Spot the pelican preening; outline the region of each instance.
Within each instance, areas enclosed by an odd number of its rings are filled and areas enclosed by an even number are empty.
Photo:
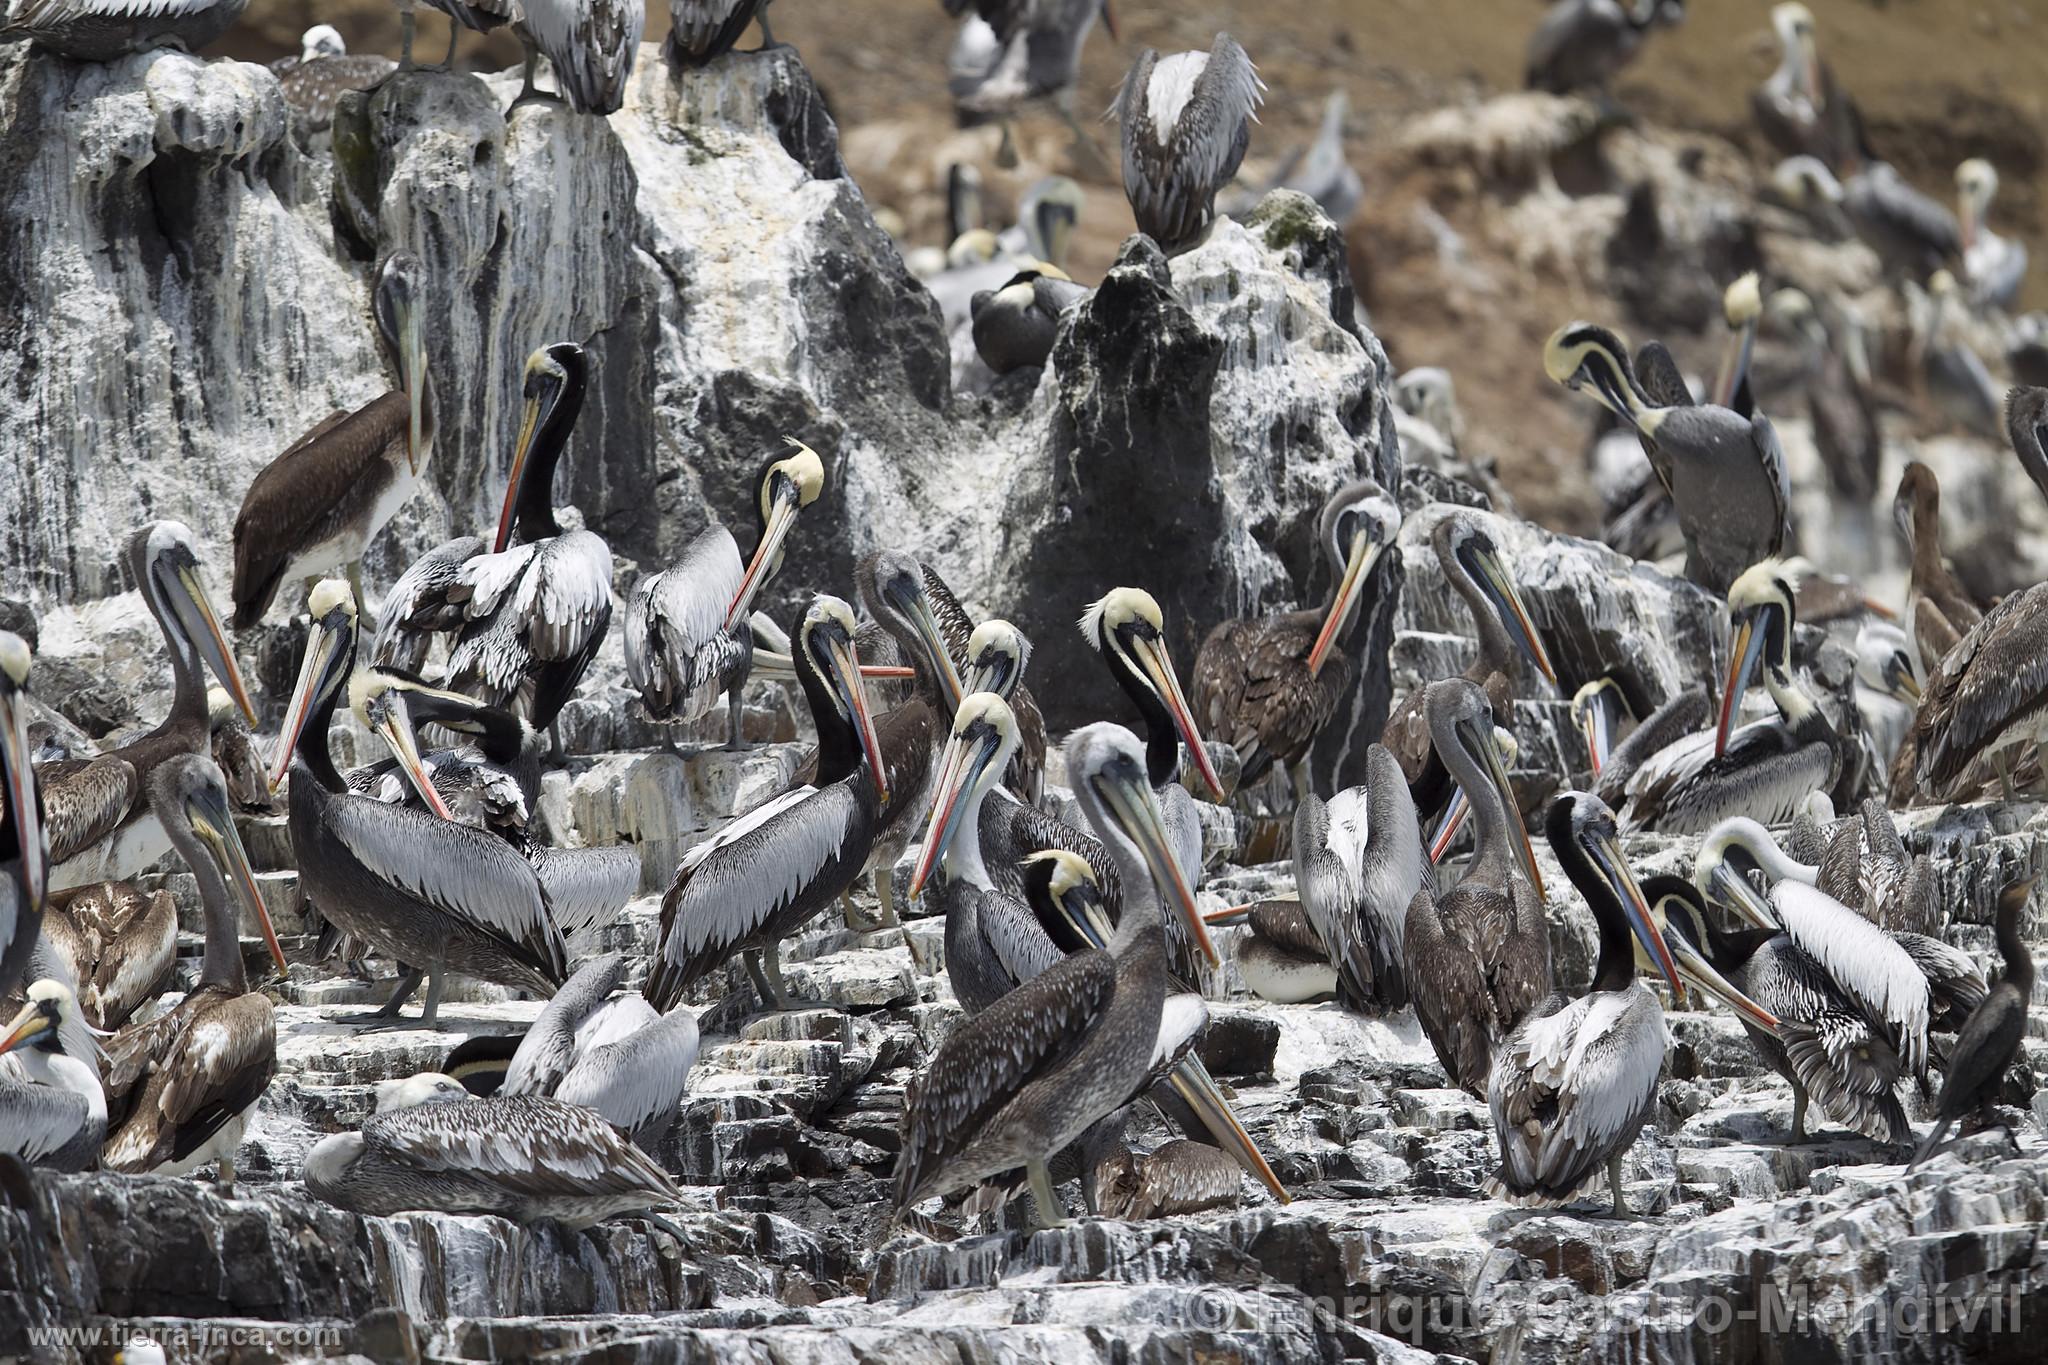
[[[1525,84],[1531,89],[1562,95],[1591,87],[1605,95],[1614,76],[1634,58],[1646,36],[1654,27],[1677,25],[1685,15],[1682,0],[1557,0],[1529,40],[1525,64]]]
[[[1680,690],[1653,710],[1630,675],[1618,672],[1605,675],[1582,686],[1572,699],[1571,716],[1586,740],[1594,794],[1611,807],[1618,809],[1625,803],[1628,781],[1646,759],[1708,725],[1714,713],[1704,684]],[[1616,736],[1630,723],[1634,726],[1617,743]]]
[[[1971,1013],[1959,1032],[1935,1107],[1936,1124],[1918,1146],[1911,1165],[1917,1165],[1942,1146],[1942,1140],[1956,1120],[1974,1118],[1980,1128],[1996,1122],[1994,1108],[2007,1068],[2017,1057],[2028,1030],[2027,1018],[2034,985],[2034,965],[2019,925],[2034,883],[2031,878],[2006,885],[1999,895],[1995,927],[1996,940],[2005,969],[2001,979]]]
[[[1402,515],[1394,498],[1369,478],[1342,485],[1325,504],[1318,519],[1318,544],[1329,554],[1334,572],[1329,596],[1323,606],[1252,620],[1226,620],[1213,629],[1198,651],[1194,669],[1194,712],[1210,734],[1233,746],[1242,761],[1241,785],[1255,783],[1275,764],[1287,773],[1297,797],[1310,790],[1304,765],[1313,740],[1348,690],[1353,671],[1349,657],[1336,648],[1358,615],[1369,569],[1397,537]]]
[[[1208,52],[1181,52],[1163,57],[1151,48],[1141,54],[1128,73],[1113,109],[1122,131],[1122,179],[1139,229],[1169,251],[1192,244],[1212,220],[1216,193],[1231,181],[1241,165],[1265,87],[1245,50],[1227,33],[1218,32]]]
[[[423,338],[424,267],[416,255],[404,250],[394,252],[378,267],[372,306],[380,338],[399,385],[352,412],[335,411],[302,436],[259,473],[246,492],[234,526],[233,626],[244,631],[260,623],[280,587],[345,567],[357,594],[361,595],[360,561],[369,544],[419,487],[432,456],[438,426],[434,391]]]
[[[765,13],[770,0],[669,0],[671,28],[664,50],[671,60],[686,66],[702,66],[732,50],[749,25],[759,20],[764,49],[772,44]]]
[[[229,691],[245,718],[253,725],[256,715],[225,635],[201,582],[198,552],[191,532],[179,522],[161,521],[146,526],[131,537],[124,553],[133,579],[164,636],[173,674],[173,694],[165,720],[147,733],[96,757],[46,763],[35,771],[49,843],[49,891],[65,890],[97,881],[131,879],[168,851],[170,845],[149,798],[153,769],[177,754],[208,754],[211,734],[204,669],[209,669]]]
[[[1337,973],[1337,998],[1347,1009],[1376,1015],[1405,1008],[1411,995],[1403,967],[1403,934],[1409,908],[1423,882],[1423,849],[1415,808],[1399,766],[1385,748],[1375,743],[1367,751],[1367,783],[1336,793],[1326,804],[1311,793],[1304,795],[1294,814],[1293,854],[1300,906]]]
[[[129,54],[167,46],[195,52],[221,36],[239,20],[249,0],[165,0],[161,3],[137,4],[130,0],[24,0],[0,21],[0,44],[24,41],[79,62],[110,62]]]
[[[724,696],[728,707],[728,744],[740,745],[744,687],[753,665],[754,642],[747,625],[755,596],[781,569],[785,541],[801,510],[813,504],[824,490],[825,472],[822,460],[811,448],[791,439],[789,452],[766,459],[756,479],[757,541],[751,560],[743,564],[731,533],[716,521],[696,537],[675,567],[641,578],[628,597],[624,627],[626,669],[648,715],[657,722],[682,723],[700,719]]]
[[[50,872],[50,860],[37,777],[30,767],[27,688],[32,662],[30,647],[19,635],[0,630],[0,999],[9,995],[24,976],[42,930]]]

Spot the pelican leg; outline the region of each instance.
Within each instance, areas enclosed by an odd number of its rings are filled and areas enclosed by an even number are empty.
[[[236,1181],[236,1171],[232,1154],[224,1154],[217,1159],[216,1189],[221,1198],[234,1198],[234,1188]]]
[[[418,988],[424,976],[424,972],[409,966],[402,966],[396,988],[384,1005],[369,1013],[342,1017],[337,1022],[349,1025],[366,1025],[378,1028],[397,1027],[401,1008]]]
[[[779,970],[779,954],[775,945],[763,950],[747,949],[743,954],[743,961],[765,1009],[780,1011],[791,1007]]]
[[[755,16],[755,22],[761,32],[761,43],[757,51],[766,51],[783,46],[774,39],[768,21],[767,7],[765,4]]]
[[[362,561],[358,559],[350,562],[347,568],[346,575],[357,605],[359,621],[368,629],[370,623],[370,616],[362,580]]]
[[[893,867],[878,870],[874,875],[876,892],[880,906],[883,927],[895,927],[899,929],[915,970],[921,975],[931,975],[931,968],[917,942],[909,933],[896,911],[893,903],[894,891]]]
[[[461,30],[460,26],[451,19],[450,24],[450,38],[446,53],[442,61],[431,70],[446,72],[452,70],[454,63]]]
[[[413,47],[416,31],[416,21],[414,0],[399,0],[401,19],[401,57],[398,70],[407,71],[415,69]],[[358,602],[360,605],[360,593],[358,593]]]
[[[2002,798],[2009,803],[2015,800],[2015,792],[2010,773],[2010,762],[2007,750],[2001,748],[1993,753],[1993,764],[1999,780]]]
[[[1808,1095],[1803,1087],[1796,1084],[1792,1087],[1794,1095],[1791,1140],[1795,1144],[1805,1142],[1809,1140],[1805,1127],[1805,1114],[1808,1103]]]
[[[742,689],[735,688],[727,694],[727,724],[728,734],[725,748],[731,752],[745,752],[751,747],[744,738],[744,701]]]
[[[551,719],[548,727],[550,740],[549,762],[559,765],[564,762],[567,756],[565,747],[561,738],[559,724],[559,716]]]
[[[437,1021],[438,1010],[446,978],[445,971],[435,970],[428,973],[426,994],[423,1013],[417,1027],[429,1030],[437,1030],[441,1027]]]
[[[857,933],[871,932],[879,926],[867,918],[858,908],[854,900],[851,888],[841,893],[840,902],[848,930]]]
[[[522,42],[525,48],[521,90],[510,108],[514,110],[527,103],[542,102],[561,104],[565,102],[560,94],[538,91],[535,82],[540,49],[529,39],[522,37]]]
[[[1630,1213],[1624,1197],[1622,1172],[1624,1153],[1618,1152],[1608,1160],[1608,1172],[1613,1202],[1613,1215],[1618,1218],[1628,1218]]]
[[[1039,1226],[1048,1229],[1062,1228],[1067,1222],[1064,1209],[1054,1189],[1047,1163],[1040,1160],[1027,1162],[1026,1168]]]

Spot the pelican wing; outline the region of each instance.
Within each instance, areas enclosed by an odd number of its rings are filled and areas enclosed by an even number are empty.
[[[141,793],[137,768],[117,753],[92,758],[61,760],[36,767],[34,775],[43,797],[50,864],[57,865],[94,846],[117,829],[132,811]]]
[[[244,497],[233,528],[233,595],[238,629],[254,626],[271,600],[293,555],[303,548],[323,544],[345,529],[351,513],[362,506],[366,489],[382,485],[376,470],[392,441],[403,437],[409,411],[404,393],[391,390],[353,411],[334,411],[305,433],[255,476]],[[132,0],[127,7],[139,13],[145,6]],[[78,9],[78,0],[63,0]]]
[[[654,686],[665,695],[685,696],[717,673],[697,665],[698,655],[716,648],[726,638],[725,618],[743,583],[745,568],[733,537],[723,526],[714,525],[693,539],[678,562],[668,570],[642,578],[633,590],[624,627],[628,675],[644,693]]]
[[[1674,357],[1662,342],[1651,341],[1645,343],[1637,350],[1630,373],[1640,394],[1654,407],[1690,407],[1696,402]]]
[[[501,554],[476,557],[464,567],[475,589],[470,608],[471,624],[465,627],[450,655],[448,673],[451,688],[472,691],[502,706],[528,685],[536,663],[588,662],[601,642],[611,617],[610,554],[602,539],[580,530]],[[534,698],[533,715],[551,715],[565,698]],[[575,667],[569,674],[579,678],[583,669]]]
[[[997,890],[982,894],[976,922],[1002,970],[1012,982],[1020,983],[1035,978],[1065,956],[1027,905]]]
[[[693,1014],[680,1007],[655,1022],[619,1040],[597,1046],[583,1053],[555,1091],[558,1100],[591,1108],[616,1127],[632,1135],[674,1114],[686,1088],[688,1073],[699,1051],[699,1030]]]
[[[1963,775],[1969,764],[2012,726],[2037,713],[2048,700],[2048,584],[2039,584],[2008,596],[1995,605],[1942,660],[1927,684],[1912,735],[1920,757],[1918,775],[1922,783],[1944,792]]]
[[[672,1180],[649,1156],[635,1148],[593,1111],[544,1096],[520,1095],[424,1104],[371,1118],[361,1131],[366,1146],[422,1172],[480,1179],[530,1198],[569,1197],[646,1192],[668,1200],[680,1197]]]
[[[1646,759],[1627,780],[1628,828],[1700,833],[1727,814],[1746,813],[1767,826],[1789,822],[1806,796],[1824,786],[1835,759],[1825,743],[1801,743],[1780,718],[1771,717],[1746,724],[1730,735],[1726,752],[1716,757],[1712,730],[1689,735]]]
[[[6,21],[3,27],[30,32],[57,32],[83,21],[135,21],[200,14],[220,4],[222,0],[23,0]]]
[[[110,907],[116,915],[95,932],[99,950],[88,971],[78,973],[83,981],[78,998],[91,1023],[103,1029],[117,1028],[143,1001],[147,992],[162,979],[176,958],[176,905],[168,891],[159,891],[146,898],[138,896]]]
[[[623,845],[593,848],[559,849],[536,844],[529,849],[529,860],[552,908],[554,919],[566,941],[585,939],[617,919],[627,901],[638,891],[641,872],[641,857],[632,847]]]
[[[1667,1038],[1660,1007],[1639,982],[1622,991],[1595,991],[1548,1013],[1530,1016],[1507,1040],[1493,1068],[1487,1094],[1502,1152],[1501,1182],[1510,1196],[1559,1203],[1602,1174],[1608,1158],[1633,1143],[1654,1104]]]
[[[1917,1073],[1925,1066],[1930,1007],[1928,981],[1910,955],[1893,938],[1857,913],[1816,889],[1789,879],[1773,885],[1769,897],[1793,943],[1820,963],[1832,981],[1876,1021],[1887,1024],[1899,1034],[1899,1050],[1909,1069]]]
[[[1268,900],[1254,904],[1248,914],[1247,922],[1255,935],[1269,941],[1293,955],[1310,958],[1326,958],[1327,949],[1300,901]]]
[[[396,666],[417,673],[424,665],[433,634],[458,628],[466,618],[466,606],[472,590],[464,572],[466,564],[483,553],[486,543],[478,536],[463,536],[446,542],[416,559],[385,596],[372,656],[376,663]]]
[[[1472,944],[1446,929],[1446,917],[1434,893],[1426,886],[1416,893],[1405,919],[1403,943],[1407,982],[1419,1021],[1451,1083],[1475,1092],[1490,1068],[1494,1040],[1505,1030],[1484,967]]]
[[[512,1055],[499,1090],[504,1094],[552,1094],[574,1061],[579,1028],[602,1007],[624,973],[624,955],[611,952],[591,958],[576,970],[542,1009]]]
[[[0,1070],[0,1154],[12,1155],[33,1166],[47,1159],[67,1145],[88,1121],[90,1105],[85,1095],[55,1086],[14,1079],[11,1073]]]
[[[202,1126],[207,1135],[257,1100],[276,1069],[274,1010],[268,998],[253,992],[215,1001],[199,1012],[184,1032],[175,1053],[159,1062],[167,1080],[157,1095],[157,1107],[164,1121],[175,1127]]]
[[[1774,426],[1760,410],[1751,417],[1751,438],[1758,464],[1771,497],[1771,517],[1775,533],[1771,548],[1773,554],[1780,548],[1789,522],[1791,492],[1788,460]]]
[[[567,958],[561,932],[554,922],[545,892],[531,865],[501,838],[421,811],[362,798],[339,798],[328,803],[327,820],[329,830],[374,877],[500,940],[533,962],[542,973],[559,981]]]
[[[1362,1011],[1371,1009],[1391,964],[1397,977],[1399,967],[1373,952],[1360,915],[1364,891],[1360,863],[1367,834],[1367,810],[1362,787],[1339,792],[1327,804],[1312,793],[1304,795],[1295,812],[1293,840],[1296,884],[1301,906],[1336,971],[1345,1007]]]
[[[646,7],[642,0],[523,0],[521,8],[524,26],[540,50],[548,56],[567,101],[580,112],[607,116],[621,106],[626,79],[630,75],[645,23]]]

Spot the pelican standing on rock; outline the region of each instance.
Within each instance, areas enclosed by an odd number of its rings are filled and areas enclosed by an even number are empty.
[[[1257,782],[1275,764],[1287,772],[1296,799],[1310,790],[1305,764],[1312,741],[1349,690],[1352,662],[1335,648],[1359,614],[1363,587],[1373,563],[1394,543],[1402,519],[1396,501],[1373,480],[1361,479],[1339,488],[1325,504],[1318,520],[1318,542],[1330,556],[1334,579],[1325,605],[1253,620],[1231,619],[1217,625],[1203,642],[1194,665],[1194,713],[1209,733],[1234,747],[1242,762],[1240,786]]]
[[[209,668],[228,690],[251,726],[256,716],[232,653],[200,579],[198,552],[191,532],[180,523],[164,521],[147,526],[130,537],[125,554],[132,577],[163,634],[171,663],[173,694],[166,719],[150,731],[96,757],[47,763],[36,770],[49,846],[49,891],[65,890],[97,881],[132,879],[169,850],[169,842],[148,798],[152,770],[177,754],[208,754],[211,738],[204,670]]]
[[[26,973],[44,923],[50,864],[41,798],[29,758],[27,685],[33,657],[25,640],[11,632],[0,631],[0,999],[10,994]]]
[[[665,50],[671,59],[684,66],[702,66],[732,50],[749,25],[759,20],[764,49],[772,45],[765,12],[770,0],[669,0],[671,27]]]
[[[526,51],[519,104],[539,97],[534,84],[538,56],[547,56],[562,100],[576,112],[600,116],[611,115],[623,106],[626,86],[632,72],[646,21],[645,0],[520,0],[517,30]]]
[[[663,899],[657,948],[645,988],[657,1010],[672,1010],[688,987],[741,952],[763,1006],[783,1010],[790,1001],[779,971],[779,945],[839,897],[861,873],[892,794],[852,643],[857,625],[850,606],[838,598],[820,595],[807,610],[798,630],[792,657],[818,733],[818,761],[813,783],[795,785],[732,822],[685,855]]]
[[[389,519],[417,492],[432,457],[438,427],[434,391],[427,362],[421,314],[425,267],[412,252],[393,252],[378,269],[372,304],[379,334],[399,385],[352,412],[336,411],[298,439],[256,476],[243,500],[234,525],[233,625],[240,631],[255,627],[262,619],[280,587],[345,567],[355,592],[362,597],[360,559]]]
[[[1249,142],[1249,130],[1265,88],[1246,52],[1229,34],[1218,32],[1208,52],[1184,52],[1162,57],[1152,48],[1141,54],[1127,75],[1113,112],[1122,129],[1122,180],[1139,229],[1169,252],[1191,245],[1212,219],[1216,194],[1236,176]]]
[[[21,0],[0,23],[0,45],[25,40],[60,56],[83,62],[110,62],[127,55],[165,46],[195,53],[218,38],[240,20],[249,0],[161,0],[157,3],[137,3],[133,0]]]
[[[0,1058],[12,1055],[13,1063],[0,1062],[0,1156],[12,1156],[33,1167],[68,1172],[88,1169],[97,1162],[106,1130],[107,1108],[95,1043],[70,987],[60,980],[44,978],[28,985],[24,1006],[0,1034]]]
[[[1423,883],[1423,848],[1414,805],[1398,764],[1384,747],[1374,743],[1367,751],[1367,783],[1338,792],[1327,804],[1312,793],[1304,795],[1294,815],[1293,857],[1300,904],[1337,971],[1338,1001],[1353,1011],[1377,1015],[1405,1008],[1410,994],[1403,967],[1403,933],[1409,907]]]
[[[1430,684],[1426,706],[1435,746],[1450,775],[1466,793],[1476,831],[1474,852],[1465,874],[1455,887],[1439,895],[1425,883],[1410,904],[1404,923],[1402,948],[1410,999],[1451,1084],[1484,1096],[1495,1049],[1551,990],[1551,974],[1541,878],[1493,739],[1493,718],[1483,690],[1466,679],[1449,679]]]
[[[249,1120],[276,1070],[275,1015],[269,998],[250,989],[240,949],[237,908],[256,923],[282,976],[290,972],[235,826],[224,779],[209,758],[181,754],[158,766],[151,776],[152,800],[171,840],[198,880],[205,921],[205,952],[197,986],[168,1013],[124,1029],[108,1044],[107,1088],[120,1099],[120,1116],[111,1126],[102,1159],[107,1169],[127,1173],[184,1174],[209,1161],[217,1161],[220,1187],[233,1188],[234,1156]]]
[[[332,925],[365,941],[376,951],[405,965],[391,999],[376,1012],[339,1021],[396,1026],[399,1009],[426,977],[429,987],[419,1027],[435,1029],[446,973],[455,971],[550,996],[565,973],[566,949],[544,888],[531,864],[501,838],[433,814],[352,794],[329,754],[328,731],[353,669],[359,626],[346,583],[330,579],[317,586],[308,601],[312,620],[302,666],[280,735],[272,786],[290,772],[289,829],[306,897]],[[416,788],[432,787],[425,774],[414,774]],[[415,758],[401,748],[401,763]]]
[[[1529,41],[1525,64],[1527,88],[1563,95],[1593,86],[1605,95],[1614,76],[1633,59],[1652,28],[1681,22],[1684,11],[1680,0],[1560,0],[1550,8]]]
[[[1954,1122],[1974,1116],[1981,1128],[1995,1124],[1995,1108],[2006,1070],[2018,1056],[2028,1030],[2028,1017],[2034,985],[2034,965],[2019,924],[2034,882],[2031,878],[2007,885],[1999,896],[1995,926],[1996,940],[2005,970],[2000,980],[1970,1015],[1956,1040],[1935,1108],[1936,1124],[1920,1144],[1910,1165],[1917,1165],[1940,1147]]]

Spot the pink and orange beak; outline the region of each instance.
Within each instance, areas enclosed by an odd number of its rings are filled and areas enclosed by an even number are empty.
[[[1318,675],[1337,639],[1350,621],[1368,571],[1382,548],[1364,528],[1353,535],[1344,570],[1330,608],[1309,652],[1307,662],[1312,677]]]
[[[1216,802],[1226,800],[1226,793],[1196,724],[1193,714],[1163,641],[1149,634],[1131,637],[1131,650],[1168,712],[1204,783]]]

